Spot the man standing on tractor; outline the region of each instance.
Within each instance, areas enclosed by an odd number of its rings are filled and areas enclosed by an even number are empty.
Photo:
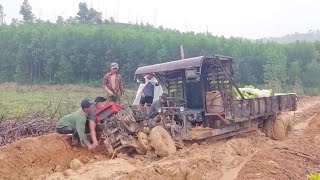
[[[122,96],[124,92],[123,81],[121,76],[118,72],[119,67],[117,63],[113,62],[110,66],[111,71],[104,76],[103,80],[104,86],[106,90],[110,101],[120,103]]]
[[[87,146],[89,150],[94,149],[97,145],[98,147],[98,143],[96,139],[97,138],[93,139],[93,143],[91,144],[87,137],[85,132],[86,128],[86,125],[87,117],[91,118],[93,117],[89,114],[95,113],[94,111],[93,103],[92,103],[88,100],[83,100],[81,103],[81,108],[74,112],[65,116],[60,119],[56,128],[57,133],[62,134],[73,134],[74,144],[76,144],[79,139],[82,146]],[[91,137],[93,136],[92,134]]]
[[[154,101],[155,101],[160,97],[163,92],[162,88],[157,79],[154,73],[149,73],[144,76],[143,82],[140,83],[139,88],[136,95],[133,105],[139,105],[139,109],[141,110],[149,108]],[[146,104],[147,108],[145,106]]]

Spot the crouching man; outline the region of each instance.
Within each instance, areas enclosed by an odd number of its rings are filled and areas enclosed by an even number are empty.
[[[81,104],[81,108],[74,112],[65,116],[60,119],[56,128],[57,133],[62,134],[73,134],[73,138],[76,140],[79,140],[82,146],[87,146],[89,150],[93,149],[98,146],[98,142],[97,142],[96,138],[94,139],[92,145],[90,142],[87,137],[85,132],[86,128],[86,124],[87,118],[90,114],[94,114],[95,113],[95,109],[92,103],[88,100],[83,100]],[[90,131],[90,135],[92,133],[91,137],[95,137],[95,132],[96,131]]]
[[[160,114],[158,111],[159,108],[164,107],[168,107],[168,102],[167,100],[168,94],[164,93],[160,96],[160,99],[152,103],[151,107],[148,109],[147,114],[149,118],[148,125],[150,129],[151,129],[158,125],[162,125],[167,131],[169,131],[174,140],[175,138],[176,140],[176,133],[174,132],[179,132],[179,128],[171,115],[170,110],[166,110]]]

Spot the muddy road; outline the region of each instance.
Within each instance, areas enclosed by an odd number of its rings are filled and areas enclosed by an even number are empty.
[[[112,160],[108,159],[104,156],[104,149],[99,149],[94,152],[88,152],[83,149],[72,149],[68,144],[66,139],[56,134],[48,135],[36,138],[28,138],[0,148],[0,179],[98,179],[130,179],[134,180],[147,179],[222,179],[230,180],[233,179],[300,179],[305,178],[310,172],[315,173],[320,170],[320,137],[317,132],[320,132],[320,116],[316,114],[320,113],[320,97],[304,97],[298,103],[298,110],[295,115],[293,130],[287,139],[283,141],[278,141],[272,140],[259,131],[244,134],[215,142],[208,140],[186,145],[183,149],[179,149],[175,154],[165,158],[158,158],[155,154],[149,153],[144,156],[133,154],[126,155],[121,153],[117,158]],[[76,170],[69,169],[70,160],[78,158],[81,162]],[[289,118],[293,120],[294,113],[282,114],[282,118]]]

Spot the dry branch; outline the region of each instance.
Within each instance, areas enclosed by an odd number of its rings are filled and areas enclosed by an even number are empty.
[[[283,153],[293,154],[294,155],[309,159],[318,163],[320,163],[320,158],[317,157],[307,153],[301,151],[293,150],[295,149],[290,149],[286,147],[276,147],[272,149],[278,150]]]
[[[52,120],[49,118],[45,118],[37,116],[27,118],[14,120],[4,122],[0,124],[0,146],[7,145],[5,144],[11,143],[23,138],[30,137],[40,136],[41,135],[50,133],[55,131],[56,123],[56,121]]]

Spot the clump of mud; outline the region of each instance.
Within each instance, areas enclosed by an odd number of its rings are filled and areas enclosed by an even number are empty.
[[[55,134],[51,134],[49,135],[36,138],[30,138],[21,140],[9,146],[4,146],[0,148],[0,179],[5,179],[9,178],[14,179],[22,179],[33,178],[38,177],[39,174],[48,173],[52,172],[57,165],[59,165],[63,168],[67,167],[73,156],[72,149],[67,143],[65,139]]]
[[[66,138],[57,134],[51,134],[43,136],[23,139],[12,144],[0,147],[0,179],[35,179],[39,177],[44,174],[50,174],[54,172],[57,168],[62,171],[69,168],[70,161],[76,157],[82,161],[87,162],[96,154],[103,154],[102,150],[99,149],[95,152],[90,153],[85,149],[72,149],[68,142]]]

